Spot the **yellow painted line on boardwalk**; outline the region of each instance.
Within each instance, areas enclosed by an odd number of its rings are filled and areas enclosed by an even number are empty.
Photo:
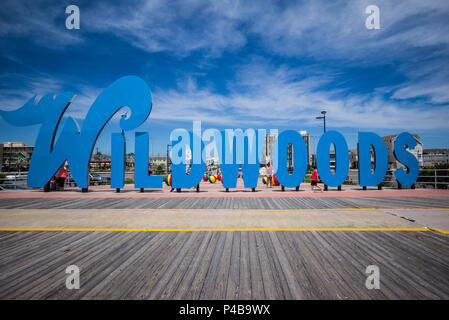
[[[447,231],[441,230],[437,228],[429,227],[428,229],[432,231],[433,231],[443,234],[449,234],[449,231]]]
[[[429,228],[193,228],[189,229],[175,228],[158,228],[154,229],[148,228],[0,228],[0,231],[157,231],[161,232],[170,231],[219,231],[429,231]]]
[[[3,211],[72,211],[77,210],[82,211],[92,210],[99,211],[97,210],[108,211],[122,211],[126,210],[141,211],[159,211],[169,211],[167,210],[176,211],[184,210],[195,211],[212,211],[210,210],[219,211],[326,211],[333,210],[331,211],[362,210],[377,210],[381,211],[386,210],[411,210],[434,211],[447,210],[449,213],[449,208],[281,208],[277,209],[273,208],[266,209],[268,208],[45,208],[0,208],[0,212]]]

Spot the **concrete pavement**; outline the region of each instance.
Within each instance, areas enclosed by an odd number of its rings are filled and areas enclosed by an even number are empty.
[[[421,208],[410,209],[398,208],[389,209],[373,208],[335,208],[333,209],[290,209],[286,210],[242,209],[78,209],[0,209],[0,229],[7,229],[149,229],[153,230],[168,229],[186,230],[193,229],[206,229],[210,230],[223,229],[280,229],[285,230],[308,229],[410,229],[431,227],[445,231],[449,231],[449,209]]]

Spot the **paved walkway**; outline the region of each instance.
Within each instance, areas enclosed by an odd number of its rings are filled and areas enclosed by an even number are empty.
[[[8,199],[0,198],[0,230],[18,229],[23,230],[104,230],[205,230],[308,230],[327,229],[331,230],[344,229],[358,230],[363,229],[399,229],[406,230],[431,228],[444,233],[449,231],[449,197],[395,197],[391,196],[383,197],[270,197],[204,197],[176,196],[168,198],[157,197],[139,198],[84,198],[80,193],[78,198],[14,198]]]
[[[263,187],[259,188],[254,192],[249,189],[245,189],[241,187],[234,189],[230,189],[228,193],[222,187],[216,186],[205,190],[202,186],[199,193],[192,189],[183,189],[179,192],[174,191],[170,193],[170,188],[166,186],[162,189],[147,189],[143,192],[128,185],[121,193],[117,193],[111,188],[103,186],[91,187],[87,193],[82,193],[80,189],[74,188],[63,191],[46,193],[39,189],[34,190],[0,191],[0,199],[4,198],[8,199],[15,198],[75,198],[79,197],[88,198],[152,198],[195,197],[258,197],[268,198],[277,197],[433,197],[438,196],[445,197],[449,197],[449,190],[435,189],[391,189],[377,190],[377,188],[371,188],[365,191],[361,188],[356,186],[348,186],[339,191],[335,188],[331,188],[325,192],[312,192],[308,186],[302,186],[299,191],[287,188],[283,193],[280,187],[269,188]]]
[[[302,230],[360,230],[365,229],[374,230],[378,229],[385,230],[408,230],[425,231],[427,227],[449,232],[449,209],[407,210],[405,214],[403,210],[389,209],[342,209],[274,210],[210,209],[205,210],[191,209],[172,210],[162,209],[99,209],[91,210],[63,209],[45,210],[21,209],[13,210],[0,211],[1,230],[56,230],[120,230],[124,231],[147,230],[185,231],[190,230]]]

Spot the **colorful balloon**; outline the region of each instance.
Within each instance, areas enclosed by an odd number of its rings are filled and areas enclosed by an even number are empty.
[[[170,174],[166,176],[164,180],[164,182],[168,185],[166,186],[171,186],[172,182],[172,174]]]
[[[267,184],[268,182],[268,178],[267,177],[263,177],[262,182],[264,183],[262,184]]]
[[[272,180],[272,185],[275,186],[279,186],[280,184],[275,175],[273,173]]]
[[[217,179],[215,179],[217,178],[213,175],[209,177],[209,182],[211,183],[215,183]]]
[[[206,181],[204,182],[208,181],[208,176],[206,175],[203,176],[203,181]]]

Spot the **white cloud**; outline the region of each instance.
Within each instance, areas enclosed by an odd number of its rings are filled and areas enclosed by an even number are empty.
[[[137,1],[127,2],[127,5],[112,5],[108,2],[104,2],[87,11],[85,23],[88,28],[101,32],[113,33],[136,47],[149,52],[158,52],[165,51],[180,55],[186,55],[196,50],[206,49],[210,54],[220,54],[224,50],[232,50],[245,45],[247,39],[239,27],[242,12],[239,11],[239,7],[233,5],[234,1],[214,2],[188,0],[168,3],[164,0],[156,0],[152,1]]]
[[[381,30],[369,30],[365,29],[365,7],[373,1],[311,1],[293,2],[281,5],[274,1],[212,1],[189,0],[173,2],[154,0],[150,1],[131,1],[115,5],[105,2],[81,8],[81,29],[90,32],[113,34],[135,46],[148,52],[161,52],[184,56],[199,52],[205,57],[217,57],[226,52],[238,52],[254,37],[264,50],[272,55],[289,57],[297,60],[308,59],[317,64],[332,61],[342,66],[371,67],[386,64],[391,65],[407,79],[390,87],[376,88],[368,95],[345,95],[345,88],[329,86],[333,78],[314,67],[273,66],[266,61],[251,61],[235,68],[236,79],[228,82],[228,94],[218,94],[213,87],[198,86],[194,76],[187,76],[172,90],[153,89],[154,104],[151,118],[181,120],[199,119],[212,123],[244,126],[266,124],[272,127],[291,123],[316,124],[314,117],[324,106],[339,126],[367,128],[446,129],[449,118],[448,70],[446,66],[449,53],[449,2],[412,0],[404,2],[376,0],[381,12]],[[34,41],[46,46],[61,46],[84,41],[78,34],[64,29],[64,24],[55,29],[57,15],[65,15],[62,7],[31,2],[19,5],[9,2],[1,9],[16,18],[15,22],[0,20],[0,36],[31,36]],[[41,95],[50,91],[63,92],[64,84],[40,76],[37,80],[29,79],[27,89],[1,91],[0,104],[17,107],[26,101],[20,92],[34,92]],[[74,116],[81,118],[101,89],[89,87],[79,87],[81,93],[70,108]],[[419,104],[407,100],[426,97],[427,103]],[[382,96],[390,92],[392,99],[387,100]],[[47,10],[38,10],[39,5]]]
[[[190,0],[168,2],[164,0],[145,1],[141,0],[133,0],[124,5],[113,5],[108,2],[102,2],[86,10],[85,15],[85,23],[88,28],[96,31],[116,34],[133,45],[149,52],[167,51],[175,54],[186,55],[194,51],[201,50],[218,55],[225,51],[231,51],[244,47],[250,36],[257,36],[270,52],[292,56],[323,58],[344,58],[349,62],[366,58],[377,59],[380,63],[384,58],[393,59],[392,49],[400,53],[411,47],[420,47],[441,44],[449,44],[449,27],[446,21],[449,16],[449,4],[446,0],[434,1],[409,0],[401,2],[385,0],[376,0],[376,5],[380,7],[381,23],[381,30],[367,30],[365,26],[366,13],[365,8],[373,2],[369,0],[355,1],[338,1],[316,0],[297,1],[281,4],[276,1],[254,1],[222,0],[218,1]]]
[[[410,83],[394,92],[392,98],[404,100],[404,99],[419,98],[429,98],[431,102],[436,104],[445,103],[449,102],[449,84],[445,84],[428,82],[417,82],[415,83]]]
[[[303,77],[300,69],[255,64],[245,66],[238,70],[239,78],[234,82],[229,84],[230,93],[226,95],[217,94],[210,88],[199,88],[192,78],[186,79],[187,85],[180,86],[175,90],[154,90],[154,103],[151,118],[189,121],[199,119],[212,124],[235,126],[290,126],[295,123],[305,126],[316,126],[315,116],[325,107],[335,126],[361,129],[390,128],[413,130],[446,129],[449,118],[449,105],[429,108],[402,102],[385,100],[381,94],[341,96],[332,90],[323,90],[322,86],[331,80],[323,77]]]
[[[51,3],[48,1],[5,1],[1,4],[0,29],[0,35],[2,38],[11,37],[26,38],[41,46],[54,49],[62,49],[68,46],[77,45],[83,42],[82,34],[76,30],[66,30],[64,20],[68,15],[65,14],[65,7],[63,3]]]
[[[3,110],[13,110],[18,108],[27,102],[31,98],[34,96],[40,97],[46,94],[53,93],[57,94],[63,91],[62,83],[54,79],[47,77],[35,77],[21,74],[9,73],[5,73],[0,76],[1,81],[7,82],[13,80],[17,83],[21,83],[22,87],[17,87],[10,89],[4,89],[0,91],[0,108]]]
[[[14,110],[24,105],[28,100],[34,96],[39,100],[43,96],[47,94],[53,94],[57,95],[71,90],[66,89],[71,85],[70,80],[65,80],[53,78],[45,75],[35,75],[1,74],[0,79],[4,81],[9,81],[13,79],[22,86],[12,89],[2,90],[0,94],[0,110]],[[102,89],[89,86],[88,85],[78,84],[74,93],[76,97],[64,116],[71,116],[78,119],[83,119],[88,110]]]
[[[420,0],[401,1],[379,0],[375,3],[380,9],[381,30],[369,30],[365,28],[366,6],[373,4],[371,0],[351,1],[306,0],[280,4],[276,1],[241,1],[235,0],[217,1],[190,0],[170,2],[164,0],[144,1],[136,0],[123,5],[112,5],[105,1],[85,11],[85,24],[89,30],[114,34],[136,47],[149,52],[164,52],[175,55],[187,56],[199,51],[205,58],[219,56],[225,52],[237,52],[244,49],[251,37],[261,44],[266,53],[320,62],[337,61],[341,67],[374,67],[380,65],[392,65],[408,79],[394,89],[400,90],[392,96],[398,99],[424,97],[435,103],[448,103],[445,84],[449,76],[448,68],[440,68],[449,59],[449,2],[445,0],[424,1]],[[440,74],[436,77],[428,72],[429,64]]]
[[[238,77],[233,81],[228,83],[228,94],[219,94],[210,86],[199,86],[194,76],[188,76],[177,83],[177,87],[169,90],[152,87],[153,99],[153,108],[150,117],[156,120],[189,122],[193,120],[202,120],[204,124],[233,128],[237,127],[272,128],[299,127],[317,127],[316,117],[324,107],[327,111],[333,127],[346,127],[361,130],[375,130],[384,129],[397,131],[402,130],[421,132],[425,130],[446,130],[449,122],[449,104],[429,108],[425,105],[415,105],[401,100],[385,100],[382,92],[368,95],[354,94],[345,97],[337,90],[323,90],[332,79],[323,75],[321,71],[311,75],[311,69],[293,68],[271,65],[262,59],[255,62],[241,66],[237,70]],[[0,109],[15,109],[21,106],[34,94],[42,95],[50,92],[58,94],[66,90],[68,83],[42,77],[23,79],[28,81],[25,89],[4,91],[0,95]],[[96,88],[85,85],[77,85],[77,97],[68,109],[66,116],[72,116],[81,122],[90,107],[103,88]],[[406,96],[407,90],[404,88],[396,91]]]

